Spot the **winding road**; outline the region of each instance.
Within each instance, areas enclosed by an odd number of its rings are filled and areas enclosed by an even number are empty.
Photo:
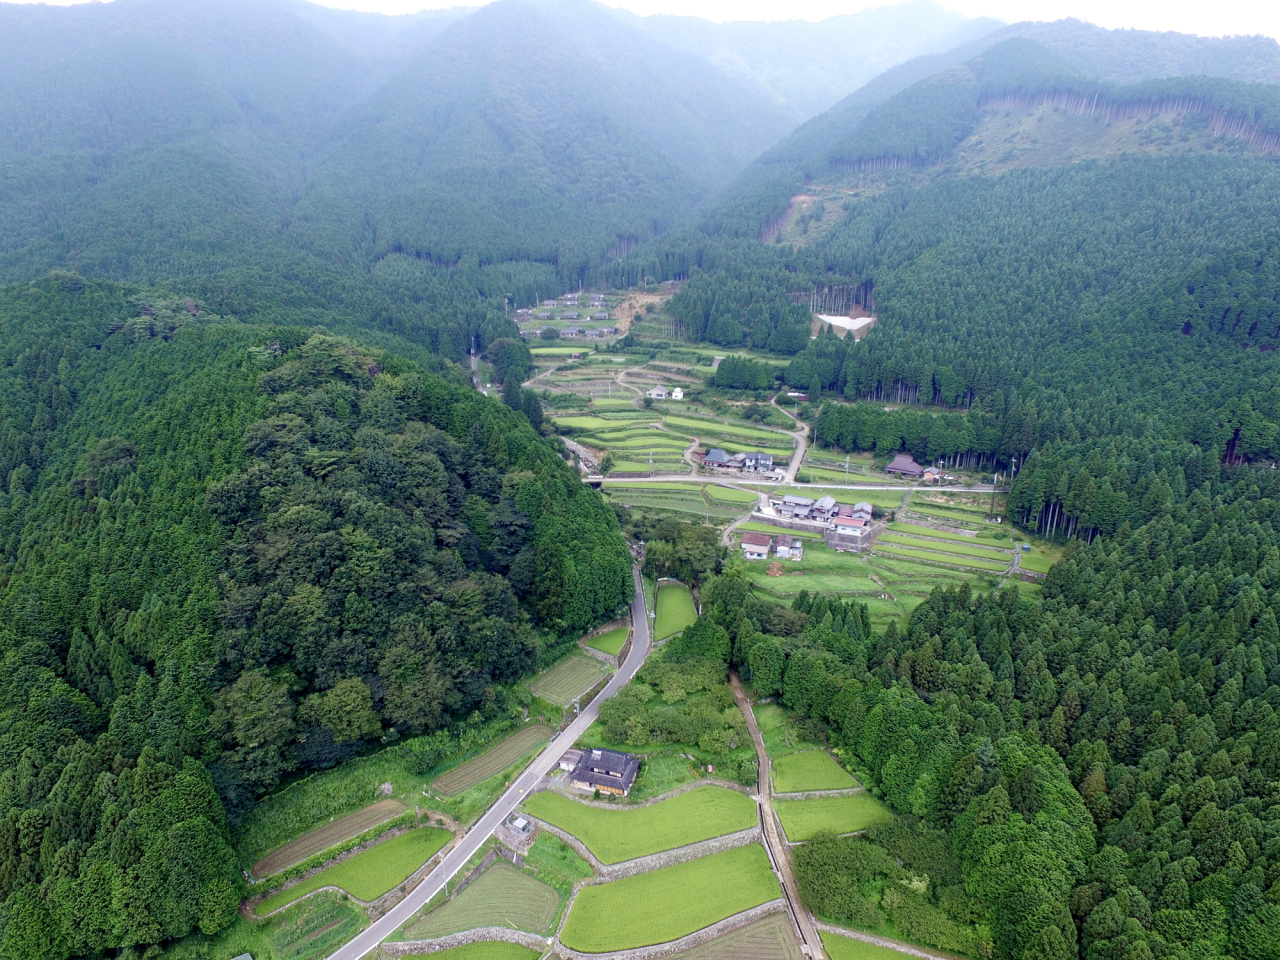
[[[650,648],[650,621],[644,597],[643,582],[638,565],[632,569],[635,591],[632,607],[633,637],[630,651],[624,663],[597,697],[581,711],[580,715],[553,740],[444,858],[403,900],[351,941],[330,956],[328,960],[358,960],[374,951],[380,943],[406,922],[422,907],[470,860],[492,833],[516,808],[541,777],[553,770],[562,756],[597,718],[600,706],[632,679],[648,655]]]

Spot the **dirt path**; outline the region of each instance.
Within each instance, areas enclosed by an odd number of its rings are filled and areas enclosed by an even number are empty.
[[[790,857],[790,849],[780,836],[771,807],[771,782],[769,760],[755,720],[753,709],[745,694],[736,671],[730,671],[729,680],[737,703],[746,721],[756,749],[759,766],[759,801],[766,842],[781,877],[784,893],[802,942],[809,947],[809,955],[816,960],[821,960],[825,955],[815,920],[800,900]]]
[[[777,403],[776,393],[771,399],[771,405],[790,418],[798,427],[798,431],[785,431],[796,440],[796,450],[788,467],[785,477],[785,482],[793,484],[807,449],[807,440],[810,430],[809,426],[801,421]]]

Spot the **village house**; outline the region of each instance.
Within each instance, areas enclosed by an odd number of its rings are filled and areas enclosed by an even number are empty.
[[[576,320],[580,318],[580,315],[578,311],[570,311],[562,314],[562,319],[569,320]]]
[[[750,560],[763,560],[767,558],[773,545],[772,537],[765,534],[750,532],[742,533],[741,544],[745,559]]]
[[[870,523],[873,517],[873,508],[871,504],[866,502],[859,502],[853,505],[851,516],[856,518],[860,518]]]
[[[552,315],[551,311],[547,310],[543,310],[535,313],[535,318],[544,320],[547,319],[551,319]]]
[[[570,748],[562,756],[559,762],[559,768],[563,771],[568,772],[572,772],[577,765],[582,755],[583,751],[578,749]]]
[[[746,454],[746,462],[745,469],[752,472],[761,472],[771,470],[773,465],[773,459],[772,455],[768,455],[761,452],[750,452]]]
[[[602,749],[592,749],[583,752],[576,765],[570,774],[570,783],[576,788],[627,797],[634,782],[639,766],[639,759],[635,755]]]
[[[837,517],[832,522],[831,529],[840,536],[847,536],[862,537],[870,530],[869,521],[855,517]]]
[[[592,328],[593,329],[585,329],[584,336],[589,339],[598,339],[601,335],[600,330]]]
[[[646,393],[646,397],[653,399],[667,399],[668,395],[668,391],[665,387],[658,386],[649,389]]]
[[[771,501],[771,504],[781,516],[799,519],[807,519],[812,509],[814,502],[811,498],[804,497],[799,495],[788,494],[783,496],[781,500]]]
[[[583,328],[575,326],[563,328],[561,331],[562,336],[571,337],[580,336],[583,332]]]
[[[909,477],[921,477],[925,471],[914,459],[910,454],[898,454],[885,469],[885,473],[893,473]]]
[[[556,300],[545,300],[541,302],[541,306],[550,308],[556,306]]]
[[[716,448],[712,448],[702,455],[701,461],[703,465],[721,469],[727,469],[730,464],[730,459],[727,453],[722,449]]]
[[[811,518],[817,520],[828,520],[837,508],[837,504],[834,498],[828,495],[825,495],[813,503],[810,514]]]
[[[609,319],[609,315],[607,311],[593,312],[590,318],[594,321],[601,321]]]
[[[790,559],[798,561],[803,558],[803,544],[801,540],[790,535],[780,535],[777,539],[775,550],[775,556],[779,559]]]

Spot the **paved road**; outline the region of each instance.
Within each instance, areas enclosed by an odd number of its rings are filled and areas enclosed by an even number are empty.
[[[443,860],[408,896],[357,937],[330,956],[329,960],[358,960],[371,952],[394,931],[406,922],[459,871],[505,818],[510,815],[539,779],[554,768],[565,751],[569,749],[598,715],[600,705],[631,680],[646,658],[650,648],[650,622],[644,599],[643,582],[637,566],[633,571],[635,591],[632,607],[634,630],[631,649],[624,663],[603,690],[562,733],[557,736]]]
[[[759,799],[765,839],[781,877],[784,894],[802,941],[809,949],[809,955],[816,960],[823,960],[824,950],[814,919],[800,899],[791,861],[789,847],[781,838],[771,808],[771,768],[763,740],[756,723],[752,706],[743,689],[736,671],[730,670],[729,680],[736,702],[746,721],[756,749],[759,767]]]
[[[797,482],[786,485],[799,490],[810,488],[829,490],[908,491],[917,490],[924,492],[948,492],[991,493],[993,488],[990,484],[958,485],[934,488],[906,485],[876,483],[860,484],[842,484],[834,482],[806,483]],[[695,482],[731,486],[754,486],[763,484],[772,488],[778,485],[774,481],[759,480],[738,476],[731,478],[708,476],[698,476]],[[604,478],[603,483],[634,484],[639,481],[646,482],[672,482],[687,483],[692,478],[687,474],[670,474],[647,478]],[[1001,487],[998,492],[1005,492],[1007,488]]]

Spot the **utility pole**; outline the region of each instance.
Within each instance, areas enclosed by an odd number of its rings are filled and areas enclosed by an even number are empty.
[[[850,456],[847,455],[846,460],[846,487],[849,482],[849,475],[848,477],[849,472]]]
[[[999,479],[999,473],[993,475],[992,493],[990,510],[989,511],[989,520],[994,518],[994,509],[996,489]]]

